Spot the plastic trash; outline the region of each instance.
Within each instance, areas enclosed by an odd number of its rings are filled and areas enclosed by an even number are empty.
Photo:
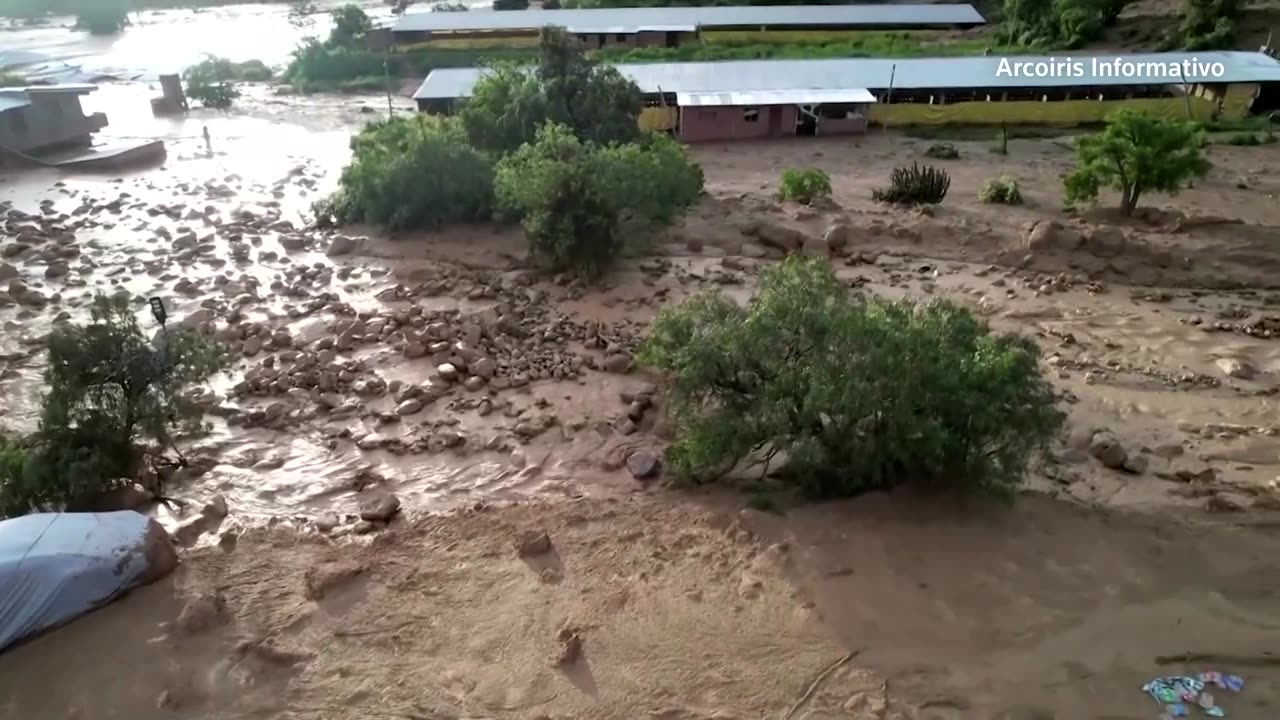
[[[1148,694],[1159,703],[1164,711],[1159,720],[1190,716],[1192,708],[1197,708],[1210,717],[1226,717],[1226,710],[1219,705],[1215,696],[1206,689],[1212,687],[1234,692],[1242,691],[1245,682],[1240,676],[1224,674],[1216,671],[1204,671],[1194,677],[1184,676],[1174,676],[1157,678],[1143,685],[1142,690]]]

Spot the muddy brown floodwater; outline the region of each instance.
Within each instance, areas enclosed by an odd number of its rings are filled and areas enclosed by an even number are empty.
[[[1276,577],[1280,424],[1275,397],[1280,361],[1280,149],[1212,146],[1209,178],[1129,219],[1103,209],[1064,215],[1057,192],[1072,155],[1063,140],[1013,141],[1005,158],[961,141],[946,203],[927,212],[875,206],[868,196],[894,166],[921,157],[928,143],[890,132],[864,138],[696,147],[709,194],[689,215],[595,287],[528,269],[519,231],[481,227],[389,237],[367,227],[322,232],[306,226],[307,205],[334,188],[351,130],[380,111],[380,98],[290,98],[256,87],[239,113],[161,122],[124,113],[112,132],[161,135],[171,143],[166,166],[105,178],[36,173],[4,176],[0,359],[5,431],[31,430],[38,405],[42,337],[57,320],[82,318],[93,292],[126,293],[145,319],[145,298],[164,296],[173,320],[224,340],[238,356],[234,369],[200,390],[214,430],[186,445],[193,465],[166,479],[165,492],[197,507],[221,494],[231,515],[178,534],[192,547],[174,577],[0,657],[0,717],[155,718],[751,718],[1156,718],[1159,711],[1138,688],[1154,676],[1213,668],[1246,676],[1245,693],[1219,698],[1234,718],[1274,718],[1280,689],[1273,653],[1280,641]],[[981,313],[995,328],[1032,335],[1071,423],[1051,458],[1012,508],[894,494],[768,515],[744,509],[741,496],[683,492],[633,478],[627,461],[658,456],[669,436],[658,379],[630,366],[630,355],[658,308],[707,287],[749,298],[759,268],[793,250],[828,258],[851,286],[893,297],[951,297]],[[834,203],[813,209],[777,203],[773,191],[782,168],[814,165],[832,174]],[[1027,205],[992,208],[975,200],[983,183],[1004,173],[1020,180]],[[103,88],[103,103],[146,95],[141,85]],[[170,527],[191,527],[191,512],[155,510]],[[1157,659],[1186,651],[1213,655],[1187,665]],[[214,137],[211,157],[198,132],[206,124]],[[390,490],[402,503],[398,517],[384,503]]]

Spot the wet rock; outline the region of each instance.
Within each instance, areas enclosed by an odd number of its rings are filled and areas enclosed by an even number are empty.
[[[225,601],[221,594],[215,593],[194,598],[187,601],[182,608],[174,624],[175,631],[185,635],[193,635],[205,632],[228,621]]]
[[[331,257],[349,254],[354,251],[356,243],[352,238],[345,236],[335,236],[331,241],[326,251],[326,255]]]
[[[436,371],[439,377],[447,382],[453,382],[459,379],[459,370],[454,364],[445,362],[437,366]]]
[[[497,364],[493,359],[485,357],[478,360],[470,364],[469,371],[474,375],[486,380],[492,379],[495,375],[497,371]]]
[[[351,533],[358,535],[365,535],[373,532],[378,529],[378,524],[372,521],[360,520],[351,526]]]
[[[1125,250],[1127,243],[1127,238],[1121,229],[1109,226],[1093,228],[1087,232],[1084,239],[1085,247],[1090,253],[1100,257],[1112,258],[1121,255]]]
[[[1153,455],[1166,459],[1172,459],[1182,455],[1184,451],[1182,444],[1174,444],[1163,444],[1155,446],[1152,450]]]
[[[305,237],[294,235],[286,235],[279,238],[279,242],[283,249],[287,251],[297,251],[304,248],[306,241]]]
[[[68,274],[70,270],[68,263],[64,261],[56,261],[49,264],[45,272],[45,277],[50,278],[56,278],[64,276]]]
[[[547,533],[542,531],[525,531],[517,538],[516,547],[519,557],[532,557],[546,554],[552,551],[552,543]]]
[[[642,480],[653,478],[660,472],[661,466],[660,460],[655,453],[644,450],[639,450],[631,453],[627,458],[626,463],[628,470],[635,479]]]
[[[219,520],[226,518],[229,513],[228,505],[224,496],[220,495],[216,495],[201,509],[201,514],[209,518]]]
[[[466,379],[463,384],[464,389],[470,392],[476,392],[480,390],[485,386],[486,382],[484,378],[477,376],[471,376]]]
[[[362,520],[371,521],[388,521],[399,511],[401,503],[398,497],[393,493],[383,490],[372,491],[360,504],[360,516]]]
[[[748,226],[743,230],[744,234],[759,239],[763,244],[788,253],[801,249],[805,245],[806,234],[800,230],[770,222],[758,222]]]
[[[831,255],[838,256],[844,256],[852,238],[852,228],[846,223],[836,223],[829,227],[824,233],[823,240],[827,250]]]
[[[327,534],[331,532],[341,524],[340,518],[334,513],[327,513],[316,520],[314,524],[317,530],[322,533]]]
[[[1247,362],[1234,358],[1220,358],[1214,362],[1218,369],[1225,375],[1232,378],[1247,380],[1255,378],[1258,373],[1257,369]]]
[[[561,647],[556,661],[558,665],[565,666],[574,664],[581,658],[583,650],[581,637],[575,629],[565,628],[559,632],[558,637]]]
[[[1218,513],[1235,513],[1244,511],[1245,508],[1243,504],[1221,493],[1215,493],[1208,498],[1204,506],[1208,511]]]
[[[369,451],[379,449],[387,443],[387,438],[379,433],[373,432],[365,435],[355,442],[357,446],[360,450]]]
[[[311,567],[304,573],[304,594],[307,599],[312,601],[321,600],[333,590],[353,580],[363,574],[367,569],[357,562],[346,561],[320,566]]]
[[[5,263],[0,263],[0,281],[8,281],[19,277],[21,273],[15,266]]]
[[[632,358],[629,354],[623,353],[618,353],[607,356],[603,362],[603,366],[606,372],[620,374],[628,372],[632,365]]]
[[[1089,444],[1089,453],[1099,460],[1104,466],[1113,469],[1123,469],[1128,453],[1113,433],[1106,431],[1100,431],[1093,434]]]
[[[415,398],[409,398],[398,404],[396,408],[396,414],[402,416],[412,415],[421,411],[424,406],[422,400]]]
[[[1130,473],[1140,475],[1145,473],[1149,467],[1150,461],[1147,456],[1139,454],[1128,454],[1122,465],[1123,470]]]
[[[1070,251],[1078,248],[1081,241],[1080,235],[1073,230],[1066,229],[1058,222],[1051,220],[1041,220],[1026,226],[1024,233],[1024,244],[1026,249],[1034,253],[1039,252]]]
[[[262,339],[256,336],[249,336],[244,342],[241,349],[243,354],[250,357],[258,354],[262,348]]]
[[[30,245],[15,242],[7,244],[0,248],[0,257],[9,258],[17,256],[30,249]]]

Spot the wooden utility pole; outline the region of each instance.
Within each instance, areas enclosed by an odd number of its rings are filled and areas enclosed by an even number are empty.
[[[886,95],[885,105],[888,106],[891,104],[892,92],[896,74],[896,63],[891,66],[891,73],[888,87]],[[885,117],[881,127],[887,131],[889,112],[888,108],[885,112]]]

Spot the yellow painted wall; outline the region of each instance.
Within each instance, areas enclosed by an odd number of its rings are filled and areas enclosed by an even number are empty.
[[[1186,104],[1183,98],[1158,98],[1108,101],[1075,100],[1046,102],[1020,101],[964,102],[944,105],[911,103],[907,104],[878,104],[869,106],[867,113],[870,122],[895,126],[982,125],[1006,123],[1057,126],[1071,126],[1102,122],[1108,114],[1122,108],[1128,108],[1171,119],[1186,119]],[[1216,108],[1215,103],[1203,98],[1191,97],[1192,116],[1198,120],[1210,120]]]
[[[1255,84],[1229,85],[1226,90],[1222,105],[1222,117],[1230,119],[1242,118],[1247,115],[1260,90],[1259,86]]]
[[[646,107],[642,109],[638,119],[639,126],[643,130],[653,130],[657,131],[675,129],[678,123],[678,108],[673,106],[664,107]]]
[[[852,30],[777,30],[761,31],[757,30],[737,31],[727,31],[703,30],[702,37],[707,44],[780,44],[838,42],[844,42],[870,36],[882,37],[889,33],[882,31]],[[919,40],[926,40],[937,34],[917,31],[903,34]]]
[[[525,36],[485,37],[463,37],[453,38],[443,35],[439,35],[428,41],[410,44],[403,44],[395,46],[398,51],[427,48],[438,49],[489,49],[512,48],[538,48],[539,40],[537,34]]]

